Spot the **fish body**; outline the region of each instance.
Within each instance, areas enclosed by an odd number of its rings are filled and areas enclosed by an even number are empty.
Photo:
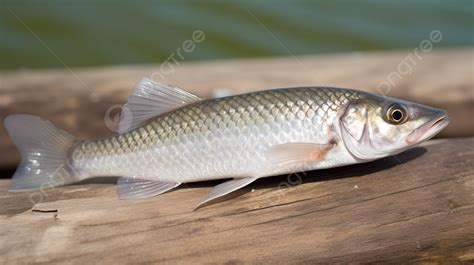
[[[334,121],[340,108],[351,99],[362,97],[361,92],[331,88],[294,88],[263,91],[218,99],[205,100],[156,117],[144,125],[123,134],[102,139],[82,141],[74,150],[73,164],[83,177],[96,176],[135,176],[139,178],[163,181],[191,182],[225,178],[254,176],[263,177],[284,173],[290,170],[308,170],[331,167],[355,162],[342,144],[337,144],[341,140],[337,135]],[[315,163],[302,164],[290,169],[269,159],[273,147],[289,143],[300,143],[335,144],[334,148],[325,154],[325,159]]]
[[[334,167],[369,161],[401,152],[433,136],[448,124],[446,112],[426,106],[356,90],[326,87],[305,87],[268,90],[216,99],[202,99],[178,88],[161,84],[145,79],[140,82],[124,107],[120,127],[120,134],[93,140],[79,140],[54,127],[48,122],[34,116],[16,115],[9,117],[5,122],[7,128],[22,154],[22,161],[13,179],[12,190],[24,190],[35,189],[48,182],[52,186],[58,186],[97,176],[122,176],[118,183],[118,194],[124,198],[140,198],[154,196],[171,189],[183,183],[228,178],[234,179],[217,186],[213,189],[203,203],[242,187],[259,178],[294,172]],[[22,132],[29,126],[35,126],[38,130],[31,132]]]

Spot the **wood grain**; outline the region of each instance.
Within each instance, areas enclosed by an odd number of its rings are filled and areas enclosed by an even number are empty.
[[[114,117],[115,111],[106,114],[108,109],[118,110],[119,104],[123,104],[135,83],[145,76],[158,81],[177,85],[202,96],[209,97],[215,89],[228,89],[236,93],[279,87],[310,86],[331,86],[357,88],[373,91],[446,109],[451,117],[451,124],[441,133],[441,137],[470,136],[474,135],[474,124],[472,120],[474,113],[474,48],[462,48],[453,50],[436,50],[416,56],[413,50],[377,53],[355,53],[324,56],[314,56],[218,61],[191,63],[180,63],[166,67],[155,65],[34,71],[26,70],[0,73],[0,120],[13,113],[28,113],[38,115],[48,119],[58,126],[81,138],[94,138],[114,133],[106,126],[105,117]],[[18,163],[19,156],[2,126],[0,130],[0,167],[11,167]]]
[[[139,200],[118,200],[115,193],[115,184],[98,181],[47,190],[42,193],[7,193],[8,180],[0,180],[0,264],[21,264],[34,262],[86,264],[99,262],[105,264],[127,263],[210,264],[274,263],[278,264],[353,263],[431,263],[470,264],[474,259],[474,138],[458,139],[434,140],[396,156],[365,164],[263,179],[257,181],[223,201],[212,204],[193,212],[193,208],[217,182],[190,184],[154,198]],[[31,194],[41,194],[43,201],[33,206],[29,200]]]

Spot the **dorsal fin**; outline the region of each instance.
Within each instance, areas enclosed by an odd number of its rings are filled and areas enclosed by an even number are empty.
[[[135,87],[126,104],[122,108],[120,122],[118,128],[118,133],[123,133],[129,131],[138,127],[152,117],[168,112],[191,103],[197,102],[202,100],[202,98],[174,86],[158,83],[144,77]]]

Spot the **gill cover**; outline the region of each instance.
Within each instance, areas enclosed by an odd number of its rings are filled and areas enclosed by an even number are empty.
[[[369,117],[369,107],[367,103],[361,102],[349,102],[342,110],[342,114],[339,119],[339,126],[341,134],[341,137],[349,153],[355,158],[360,161],[368,161],[377,159],[386,156],[386,153],[378,150],[377,149],[372,142],[371,132],[372,130]]]

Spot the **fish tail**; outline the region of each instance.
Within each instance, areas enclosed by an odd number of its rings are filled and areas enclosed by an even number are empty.
[[[21,191],[41,189],[64,185],[80,181],[80,179],[69,161],[71,151],[77,140],[76,138],[66,132],[55,127],[49,122],[39,117],[21,114],[15,114],[7,117],[4,122],[5,127],[9,134],[13,142],[19,150],[22,158],[20,163],[12,179],[10,191]]]

